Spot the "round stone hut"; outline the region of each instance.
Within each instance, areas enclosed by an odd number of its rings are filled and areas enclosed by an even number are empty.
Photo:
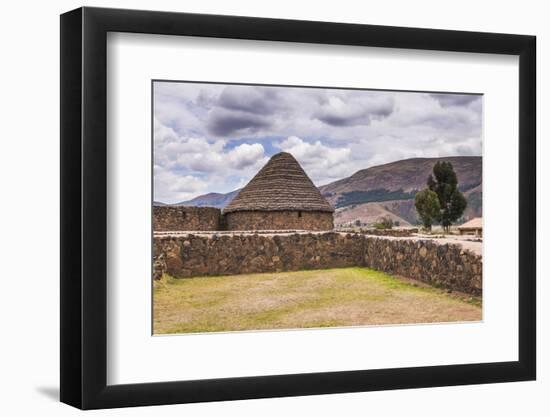
[[[273,156],[268,162],[237,195],[224,210],[225,227],[229,230],[306,230],[321,231],[333,229],[333,209],[307,175],[298,162],[290,153],[281,152]]]

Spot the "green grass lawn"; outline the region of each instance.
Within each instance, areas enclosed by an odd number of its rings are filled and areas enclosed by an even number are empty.
[[[154,334],[302,328],[365,325],[474,321],[482,320],[481,299],[457,295],[438,289],[369,269],[356,267],[322,270],[176,279],[166,276],[154,284]]]

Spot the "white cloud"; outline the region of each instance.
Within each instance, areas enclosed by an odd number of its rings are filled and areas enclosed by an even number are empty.
[[[237,169],[243,169],[252,166],[256,164],[260,161],[264,161],[264,148],[260,143],[248,144],[245,143],[238,146],[232,150],[227,154],[227,162],[232,168]]]
[[[227,141],[221,140],[208,141],[205,137],[190,137],[180,136],[171,128],[165,126],[155,117],[154,136],[154,188],[155,200],[168,203],[180,202],[208,192],[228,192],[240,187],[244,177],[248,180],[268,161],[263,145],[258,143],[250,144],[244,143],[230,149],[226,149]]]
[[[180,175],[177,173],[155,165],[154,174],[154,185],[155,201],[168,202],[177,202],[189,199],[202,192],[207,189],[209,184],[194,176],[190,175]]]
[[[383,91],[298,88],[212,84],[155,82],[154,101],[155,128],[154,133],[155,164],[177,176],[196,178],[197,182],[187,181],[197,189],[193,196],[208,192],[227,192],[243,186],[268,160],[268,156],[278,149],[293,153],[317,186],[348,176],[361,169],[405,158],[481,154],[482,116],[482,100],[471,96]],[[178,181],[170,187],[175,178],[164,176],[165,202],[181,201],[181,195],[193,193]],[[169,194],[169,189],[179,189],[172,198]]]
[[[277,145],[281,150],[291,153],[298,161],[315,184],[320,185],[329,181],[341,178],[350,172],[349,164],[351,157],[351,150],[346,147],[342,147],[334,148],[323,145],[320,141],[309,143],[296,136],[291,136]]]

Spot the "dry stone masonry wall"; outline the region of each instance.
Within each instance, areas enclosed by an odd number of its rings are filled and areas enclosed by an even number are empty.
[[[428,240],[397,239],[331,232],[326,233],[258,234],[201,235],[195,234],[176,236],[158,236],[154,238],[154,279],[160,278],[164,272],[177,278],[183,278],[213,275],[226,275],[361,266],[370,267],[377,270],[416,279],[437,286],[479,295],[482,289],[482,257],[465,250],[460,246],[452,244],[438,244]]]
[[[404,229],[361,229],[360,233],[368,235],[381,236],[404,237],[410,237],[417,233],[418,233],[418,228],[408,228]]]
[[[333,216],[331,212],[309,211],[288,211],[238,211],[225,214],[225,226],[227,230],[234,230],[238,231],[249,230],[302,230],[327,231],[333,229]]]
[[[214,231],[220,229],[221,219],[221,212],[219,209],[210,207],[165,206],[153,206],[153,231]]]
[[[365,266],[392,274],[399,275],[425,282],[435,286],[447,288],[481,296],[482,286],[482,257],[469,251],[465,251],[459,244],[439,244],[429,240],[366,238],[365,243]]]

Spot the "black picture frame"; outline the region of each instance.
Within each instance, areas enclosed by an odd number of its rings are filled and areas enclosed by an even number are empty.
[[[83,7],[61,15],[61,307],[61,401],[82,409],[90,409],[291,396],[533,380],[536,376],[536,83],[536,40],[533,36],[272,19],[260,18],[95,8]],[[107,180],[106,41],[108,32],[120,32],[276,41],[516,55],[519,59],[519,298],[519,361],[505,362],[298,374],[118,385],[107,386],[107,287],[106,283],[107,205]]]

